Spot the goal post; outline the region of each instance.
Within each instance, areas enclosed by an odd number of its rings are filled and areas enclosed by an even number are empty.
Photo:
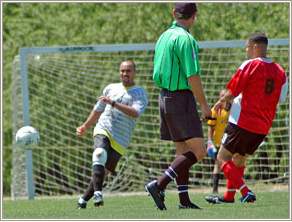
[[[161,175],[175,157],[175,150],[171,142],[161,141],[159,135],[159,122],[158,97],[159,90],[152,79],[153,61],[155,44],[141,44],[45,47],[20,48],[20,56],[16,56],[14,61],[12,97],[13,101],[13,137],[18,129],[24,125],[30,125],[36,128],[40,134],[40,142],[37,148],[25,151],[16,146],[15,141],[13,143],[12,181],[11,190],[12,199],[26,198],[33,199],[37,196],[69,194],[70,195],[83,193],[91,176],[91,157],[93,145],[92,134],[93,126],[81,139],[76,136],[75,129],[85,121],[102,90],[107,84],[120,81],[118,70],[120,62],[124,60],[133,60],[137,67],[136,83],[142,86],[147,92],[149,103],[145,111],[139,119],[127,152],[118,165],[116,172],[108,177],[105,192],[130,191],[140,191],[147,182]],[[263,182],[268,183],[285,183],[289,177],[289,104],[288,100],[278,106],[277,113],[267,140],[248,161],[247,172],[245,176],[247,183]],[[244,48],[247,41],[221,41],[219,42],[199,42],[199,54],[202,73],[201,78],[208,103],[211,107],[218,99],[219,91],[224,87],[246,57]],[[208,187],[212,182],[211,178],[213,163],[211,158],[207,157],[192,167],[190,173],[190,187]],[[269,39],[268,57],[283,66],[289,80],[289,39]],[[219,184],[223,186],[226,182],[223,177]],[[207,127],[204,123],[204,136],[207,131]]]

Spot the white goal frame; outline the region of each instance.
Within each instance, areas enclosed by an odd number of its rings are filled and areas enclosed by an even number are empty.
[[[23,125],[30,125],[30,111],[29,90],[28,86],[27,65],[27,56],[30,54],[38,55],[41,54],[64,53],[92,52],[107,52],[130,51],[142,51],[147,50],[154,51],[155,47],[155,43],[151,43],[147,44],[132,44],[110,45],[103,45],[81,46],[71,46],[49,47],[23,47],[19,49],[20,68],[21,78],[22,101],[23,115]],[[28,199],[35,199],[34,181],[33,170],[33,165],[32,150],[26,150],[25,154],[26,156],[27,189],[28,193]],[[230,48],[245,47],[247,41],[220,41],[218,42],[198,42],[200,49],[217,48]],[[269,42],[269,46],[289,46],[289,39],[270,39]]]

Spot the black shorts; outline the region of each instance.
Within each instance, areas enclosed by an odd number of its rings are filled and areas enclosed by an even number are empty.
[[[197,109],[196,100],[192,92],[189,90],[169,91],[164,89],[160,93],[159,97],[160,115],[160,132],[162,140],[172,140],[173,142],[177,142],[184,141],[188,139],[196,137],[199,138],[204,138],[203,134],[202,123],[199,117]]]
[[[234,124],[230,123],[228,123],[222,138],[222,145],[229,151],[234,154],[237,153],[242,154],[240,155],[245,156],[247,154],[252,155],[256,150],[264,139],[265,139],[266,135],[254,133],[244,129]]]
[[[112,148],[110,142],[109,138],[106,136],[101,134],[97,134],[94,138],[94,149],[99,148],[104,148],[107,152],[107,160],[105,166],[105,168],[111,172],[115,172],[115,170],[116,166],[120,159],[122,155]]]

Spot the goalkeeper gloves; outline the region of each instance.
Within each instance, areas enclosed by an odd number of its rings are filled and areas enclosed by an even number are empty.
[[[216,155],[217,151],[216,147],[215,147],[213,142],[212,141],[208,141],[207,144],[207,155],[211,157],[215,160],[216,160]]]

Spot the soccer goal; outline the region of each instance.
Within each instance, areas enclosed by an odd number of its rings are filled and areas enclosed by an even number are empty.
[[[30,125],[36,128],[40,134],[40,144],[33,150],[21,150],[13,141],[13,163],[11,192],[12,199],[27,198],[32,199],[36,196],[57,195],[75,195],[83,193],[91,177],[92,171],[91,157],[93,150],[92,127],[81,139],[76,136],[76,127],[82,124],[86,119],[105,86],[110,83],[120,82],[119,71],[119,66],[122,60],[133,60],[137,66],[136,84],[140,85],[147,91],[149,103],[145,111],[139,119],[127,152],[118,165],[115,173],[107,178],[107,184],[104,190],[105,194],[109,192],[143,191],[146,183],[162,174],[175,157],[175,150],[172,143],[159,140],[159,129],[158,90],[152,78],[154,50],[155,44],[133,44],[129,45],[108,45],[86,46],[20,48],[20,55],[15,57],[13,72],[13,137],[17,130],[24,125]],[[246,183],[287,183],[289,176],[289,95],[285,103],[279,104],[274,122],[265,142],[252,157],[248,159],[245,177]],[[246,59],[245,46],[245,41],[225,41],[223,42],[199,42],[199,53],[203,86],[209,105],[213,106],[217,100],[220,91],[234,74],[242,62]],[[211,187],[212,181],[213,159],[206,157],[190,169],[190,188]],[[269,58],[283,66],[289,79],[289,40],[285,39],[269,40]],[[204,132],[206,138],[208,125],[204,124]],[[219,185],[226,185],[223,175]],[[168,188],[174,188],[176,184],[172,183]]]

